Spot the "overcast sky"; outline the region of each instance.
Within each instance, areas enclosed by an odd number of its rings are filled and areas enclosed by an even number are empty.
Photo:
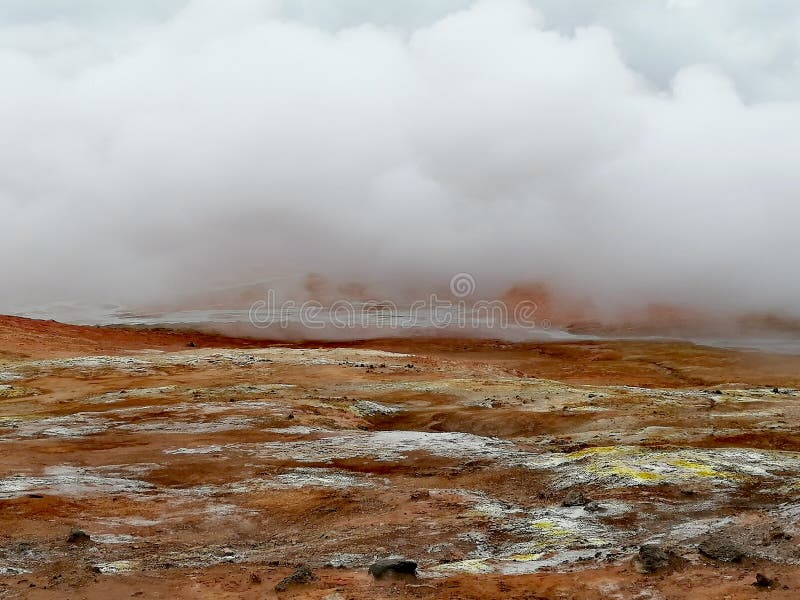
[[[797,242],[800,203],[800,3],[790,0],[512,0],[470,1],[286,0],[140,0],[126,3],[101,0],[4,0],[0,5],[0,255],[0,311],[63,299],[134,304],[223,283],[318,272],[336,281],[378,282],[387,294],[470,271],[488,290],[541,280],[604,304],[656,301],[745,310],[776,310],[800,316],[800,247]]]

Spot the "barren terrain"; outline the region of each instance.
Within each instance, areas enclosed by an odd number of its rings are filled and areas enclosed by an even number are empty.
[[[800,593],[800,357],[738,352],[671,342],[597,342],[528,344],[456,340],[393,340],[331,345],[289,345],[166,331],[80,327],[0,316],[0,598],[430,598],[797,598]],[[418,562],[417,575],[374,579],[366,570],[376,559],[399,557]],[[274,587],[302,564],[314,573],[282,586]]]

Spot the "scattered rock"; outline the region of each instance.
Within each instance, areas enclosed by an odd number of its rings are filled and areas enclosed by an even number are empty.
[[[368,572],[374,577],[379,579],[389,575],[416,575],[417,563],[414,561],[403,559],[382,559],[375,562],[369,567]]]
[[[411,500],[417,501],[429,499],[431,496],[429,490],[425,489],[417,490],[412,492],[410,496]]]
[[[779,542],[792,540],[793,536],[785,532],[781,527],[777,526],[773,526],[762,539],[762,545],[768,545]]]
[[[282,580],[274,587],[275,591],[279,592],[287,590],[290,587],[297,585],[304,585],[312,583],[317,580],[317,578],[308,566],[299,566],[293,573]]]
[[[83,544],[89,542],[91,538],[87,533],[79,529],[72,529],[70,533],[67,537],[66,542],[72,544]]]
[[[604,511],[607,509],[603,505],[596,501],[590,501],[585,504],[584,509],[586,511],[593,512],[597,512]]]
[[[722,534],[710,534],[697,546],[700,553],[709,558],[725,562],[738,562],[746,555],[739,545],[726,535]]]
[[[757,573],[755,582],[752,585],[756,587],[765,588],[772,587],[774,580],[766,576],[761,573]]]
[[[772,389],[772,393],[779,394],[780,392],[779,388],[775,387]]]
[[[588,501],[581,491],[575,490],[570,490],[564,498],[562,502],[562,506],[567,507],[585,506]]]
[[[637,572],[644,574],[651,574],[668,565],[672,556],[670,552],[654,544],[645,544],[640,547],[638,553],[633,560],[633,564]]]
[[[257,585],[262,583],[262,579],[259,574],[255,572],[251,572],[249,576],[250,583],[253,584]]]
[[[195,343],[193,341],[189,341],[187,344],[187,347],[193,348],[196,347]]]

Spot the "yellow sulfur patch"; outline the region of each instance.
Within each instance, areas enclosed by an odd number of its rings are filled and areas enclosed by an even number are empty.
[[[36,394],[39,392],[34,389],[10,385],[0,385],[0,398],[9,399],[19,398]]]
[[[615,465],[606,467],[593,467],[589,469],[594,472],[603,475],[612,475],[640,481],[659,481],[665,479],[663,475],[656,473],[645,471],[622,465]]]
[[[733,477],[734,474],[722,471],[718,471],[709,465],[682,459],[678,459],[676,460],[671,460],[668,464],[684,469],[699,477]]]
[[[556,527],[557,526],[553,523],[548,521],[538,521],[533,523],[533,526],[542,529],[552,529]]]
[[[542,558],[546,554],[542,553],[537,553],[533,554],[517,554],[510,556],[510,559],[517,562],[525,562],[538,560]]]
[[[608,446],[604,447],[590,447],[567,454],[568,458],[581,458],[601,454],[609,454],[622,453],[619,447],[612,446]]]
[[[564,528],[550,521],[533,521],[532,526],[542,531],[547,537],[554,538],[562,538],[574,535],[574,532]]]
[[[487,573],[492,571],[492,568],[486,564],[486,559],[471,559],[458,562],[444,564],[435,566],[431,569],[432,571],[447,572],[462,572],[476,574]]]

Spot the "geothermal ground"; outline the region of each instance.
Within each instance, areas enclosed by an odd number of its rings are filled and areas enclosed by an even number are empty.
[[[737,352],[676,343],[614,342],[519,344],[465,340],[377,341],[340,345],[279,345],[177,332],[75,327],[46,322],[0,317],[0,598],[398,598],[797,598],[800,593],[800,357]],[[417,576],[372,577],[366,570],[376,559],[400,557],[418,562]],[[311,569],[278,586],[301,565]]]

